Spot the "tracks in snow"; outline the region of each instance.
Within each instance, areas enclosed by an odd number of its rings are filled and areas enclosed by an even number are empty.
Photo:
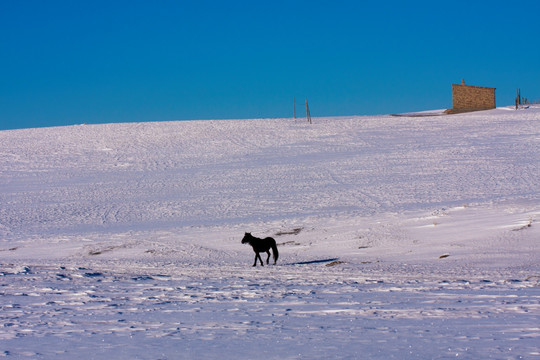
[[[350,357],[360,352],[368,356],[377,356],[384,344],[393,344],[384,352],[390,357],[410,350],[424,357],[461,355],[482,358],[491,354],[493,343],[506,354],[525,355],[535,352],[539,329],[530,327],[531,317],[540,318],[539,279],[532,277],[508,278],[502,273],[463,273],[463,278],[441,273],[418,277],[414,275],[418,268],[379,271],[376,267],[356,268],[330,268],[315,264],[252,269],[245,266],[223,266],[187,265],[179,263],[144,264],[135,262],[110,262],[96,261],[81,267],[74,264],[54,265],[3,265],[0,271],[4,283],[0,289],[3,300],[0,316],[4,326],[1,336],[4,351],[16,356],[27,354],[68,358],[96,345],[96,358],[114,355],[135,356],[140,347],[128,339],[138,339],[148,346],[161,346],[162,356],[174,356],[176,349],[165,344],[172,342],[186,344],[188,352],[181,355],[186,358],[197,352],[202,356],[214,345],[225,351],[236,350],[236,356],[247,358],[254,355],[249,348],[262,340],[277,347],[301,349],[303,355],[315,358],[333,357],[338,346],[342,357]]]

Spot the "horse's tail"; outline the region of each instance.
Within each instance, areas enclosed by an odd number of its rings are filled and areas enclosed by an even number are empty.
[[[274,261],[274,265],[275,264],[278,258],[279,254],[277,247],[276,241],[272,238],[272,240],[271,244]]]

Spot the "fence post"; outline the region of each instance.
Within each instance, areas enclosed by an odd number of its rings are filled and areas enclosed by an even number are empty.
[[[309,109],[307,98],[306,99],[306,114],[307,120],[309,124],[312,124],[312,122]]]

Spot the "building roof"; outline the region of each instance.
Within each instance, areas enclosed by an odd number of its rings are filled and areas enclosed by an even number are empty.
[[[464,79],[462,79],[462,83],[460,84],[452,84],[452,86],[463,86],[475,88],[488,89],[497,89],[493,87],[474,86],[472,85],[466,85]]]

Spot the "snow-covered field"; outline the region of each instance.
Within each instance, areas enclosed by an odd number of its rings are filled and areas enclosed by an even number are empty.
[[[270,119],[88,125],[0,132],[0,358],[88,359],[450,359],[540,359],[540,107],[514,111],[507,108],[458,115],[414,117],[375,116],[316,118],[312,126],[299,119]],[[249,246],[239,243],[245,232],[276,238],[280,254],[277,266],[252,267],[254,254]]]

